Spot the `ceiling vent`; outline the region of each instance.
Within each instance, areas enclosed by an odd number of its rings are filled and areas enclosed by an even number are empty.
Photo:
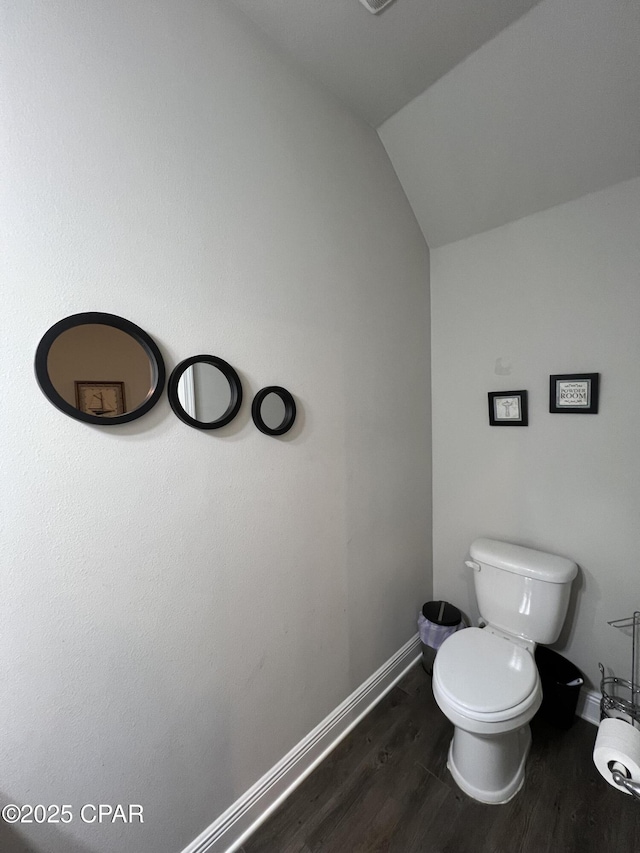
[[[371,13],[376,14],[380,12],[394,1],[392,0],[360,0],[363,6]]]

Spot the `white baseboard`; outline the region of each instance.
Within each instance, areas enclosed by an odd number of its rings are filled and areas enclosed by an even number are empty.
[[[234,803],[181,853],[233,853],[270,815],[404,675],[421,657],[420,639],[417,634],[395,654],[302,740],[253,786]]]
[[[601,696],[599,692],[582,688],[579,695],[576,711],[577,716],[597,726],[600,721],[600,700]]]

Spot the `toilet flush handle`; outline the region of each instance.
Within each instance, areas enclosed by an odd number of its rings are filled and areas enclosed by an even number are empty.
[[[481,570],[481,566],[477,562],[469,560],[468,560],[464,562],[466,566],[478,572]]]

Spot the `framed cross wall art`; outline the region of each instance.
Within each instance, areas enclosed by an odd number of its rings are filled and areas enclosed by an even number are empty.
[[[503,392],[488,392],[489,422],[491,426],[528,426],[528,418],[527,391],[523,390]]]

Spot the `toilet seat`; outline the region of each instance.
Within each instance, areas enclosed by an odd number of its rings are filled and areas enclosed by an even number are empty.
[[[540,689],[538,672],[532,655],[527,649],[488,631],[476,628],[469,628],[452,635],[444,642],[437,654],[434,667],[434,687],[440,696],[459,716],[486,723],[503,722],[520,717],[532,705],[539,701]]]

